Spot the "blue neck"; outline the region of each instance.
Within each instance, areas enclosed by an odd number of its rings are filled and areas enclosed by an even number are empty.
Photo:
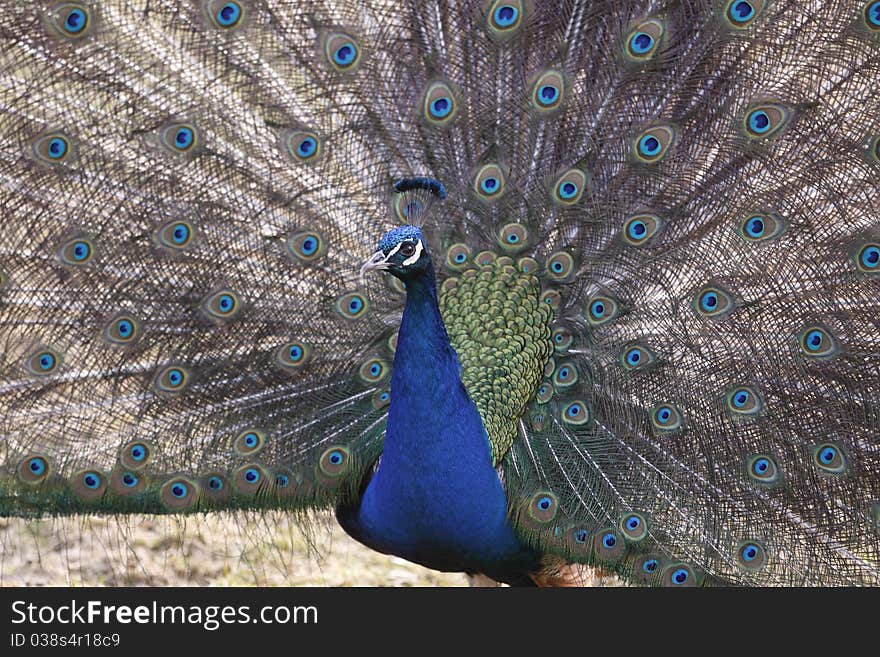
[[[400,328],[391,383],[391,398],[383,453],[378,470],[369,483],[354,518],[339,518],[345,528],[356,538],[380,551],[393,553],[435,568],[487,572],[500,564],[535,560],[533,553],[524,550],[507,523],[507,500],[493,465],[488,438],[478,411],[461,382],[459,360],[451,345],[438,307],[433,270],[429,267],[420,277],[407,282],[407,300]]]

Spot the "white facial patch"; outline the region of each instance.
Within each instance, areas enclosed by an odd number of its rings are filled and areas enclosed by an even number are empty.
[[[402,266],[408,266],[414,263],[419,259],[423,249],[422,241],[418,240],[416,244],[416,249],[413,255],[402,262]],[[397,244],[385,257],[384,261],[388,262],[405,243],[412,243],[406,240]]]
[[[414,263],[419,260],[421,254],[423,249],[422,241],[418,240],[416,244],[416,249],[413,255],[408,258],[402,262],[402,266],[408,266]]]

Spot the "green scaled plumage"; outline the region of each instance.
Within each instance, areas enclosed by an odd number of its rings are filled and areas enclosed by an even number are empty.
[[[358,274],[384,231],[402,223],[421,223],[436,268],[443,319],[462,366],[462,382],[482,414],[517,533],[554,563],[597,565],[637,584],[877,584],[880,580],[880,191],[880,3],[859,1],[705,0],[686,2],[487,1],[47,2],[6,4],[0,12],[0,437],[0,516],[295,511],[326,508],[356,500],[382,452],[396,339],[405,292],[398,280]],[[395,181],[419,175],[443,182],[446,199],[393,191]]]

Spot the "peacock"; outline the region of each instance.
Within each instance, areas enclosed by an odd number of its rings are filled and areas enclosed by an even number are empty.
[[[0,517],[290,512],[308,523],[308,510],[332,509],[343,530],[367,547],[433,568],[515,585],[573,585],[594,569],[639,585],[880,585],[880,1],[848,0],[235,0],[3,1],[0,6]]]

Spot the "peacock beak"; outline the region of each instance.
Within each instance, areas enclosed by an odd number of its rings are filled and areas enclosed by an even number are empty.
[[[389,268],[389,264],[386,259],[387,257],[383,251],[379,250],[372,255],[362,266],[360,271],[361,279],[368,271],[379,270],[386,270]]]

